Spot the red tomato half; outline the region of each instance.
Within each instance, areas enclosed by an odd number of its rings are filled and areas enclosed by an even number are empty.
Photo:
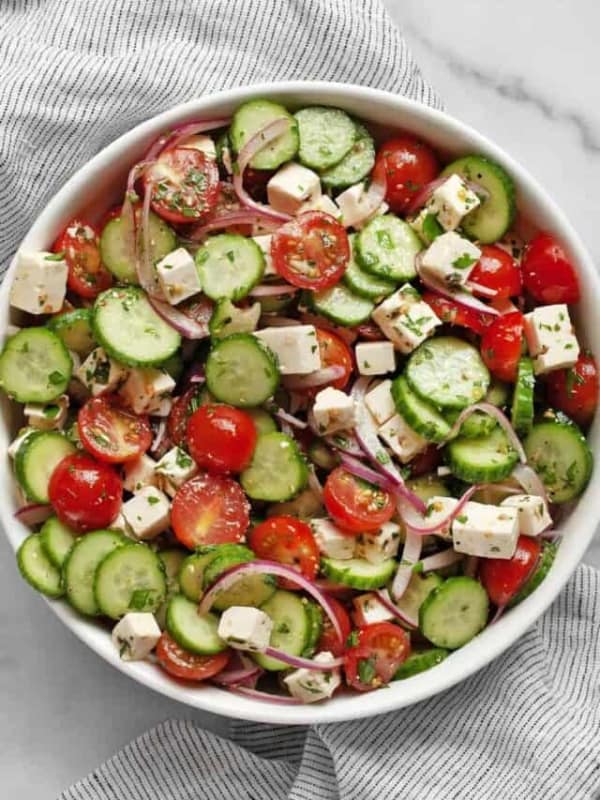
[[[56,240],[52,248],[55,253],[63,252],[68,268],[68,275],[67,282],[69,289],[84,298],[93,298],[112,285],[113,279],[111,274],[101,261],[98,232],[90,223],[79,218],[75,218],[66,227]]]
[[[110,463],[122,463],[137,459],[148,450],[152,441],[152,433],[148,418],[144,416],[138,416],[120,407],[115,397],[103,396],[89,399],[78,412],[78,431],[83,446],[98,459]]]
[[[180,647],[167,633],[163,632],[156,648],[157,661],[161,668],[174,677],[185,680],[198,681],[209,679],[223,670],[229,660],[232,651],[228,649],[214,655],[204,656],[193,654]]]
[[[404,135],[386,141],[380,148],[377,154],[375,169],[379,168],[383,163],[385,171],[387,186],[385,199],[394,213],[401,214],[405,212],[417,193],[422,189],[424,185],[434,180],[439,172],[439,165],[437,157],[431,147],[424,142],[410,135]]]
[[[309,394],[315,394],[327,386],[331,386],[338,389],[344,389],[347,385],[353,369],[353,359],[352,352],[346,343],[337,335],[327,330],[317,328],[316,332],[322,366],[323,368],[333,366],[337,366],[343,368],[343,373],[337,378],[328,384],[324,384],[318,387],[314,390],[309,390]]]
[[[504,606],[518,593],[535,569],[541,552],[541,543],[539,539],[520,535],[515,553],[511,559],[486,558],[481,561],[479,571],[479,577],[491,600],[497,606]]]
[[[389,621],[362,626],[355,632],[356,644],[348,649],[344,657],[344,663],[347,683],[353,688],[359,691],[367,691],[378,688],[390,682],[400,666],[410,654],[410,638],[406,631]]]
[[[152,208],[160,216],[169,222],[183,224],[199,221],[208,215],[216,206],[219,193],[219,175],[216,161],[207,157],[202,151],[184,147],[176,147],[164,152],[157,161],[146,173],[144,177],[145,188],[152,184]]]
[[[49,499],[60,521],[69,527],[79,532],[84,532],[108,527],[116,518],[120,510],[122,502],[122,485],[121,480],[115,469],[107,464],[100,462],[85,454],[72,454],[62,459],[52,473],[49,484]]]
[[[562,248],[553,236],[547,233],[539,233],[529,244],[525,250],[522,265],[524,287],[538,303],[550,304],[565,303],[569,304],[578,302],[580,298],[580,291],[578,278],[575,270]]]
[[[336,524],[351,534],[377,530],[385,523],[391,519],[395,509],[395,504],[392,496],[387,492],[354,476],[342,467],[338,467],[328,475],[325,483],[323,500],[329,514]]]
[[[171,524],[176,537],[182,544],[191,549],[204,545],[232,542],[239,542],[243,539],[249,524],[250,505],[241,487],[233,480],[225,476],[211,475],[204,473],[189,480],[178,490],[174,498],[171,510]]]
[[[170,440],[175,444],[179,446],[185,445],[187,441],[187,427],[190,416],[201,406],[201,398],[204,388],[202,384],[194,384],[179,397],[175,401],[171,409],[167,422],[167,430]]]
[[[333,286],[339,282],[346,268],[350,255],[349,241],[345,229],[334,217],[319,211],[304,212],[278,229],[273,235],[271,245],[271,253],[275,269],[279,275],[294,286],[314,290],[322,290]]]
[[[494,245],[480,245],[481,257],[470,274],[469,280],[482,286],[496,291],[495,299],[498,300],[516,296],[520,294],[522,289],[522,280],[521,271],[515,260],[504,250]],[[475,289],[473,294],[479,294]]]
[[[191,455],[200,467],[217,473],[240,472],[249,464],[255,448],[257,436],[256,428],[252,417],[247,413],[231,406],[218,404],[206,404],[194,412],[190,417],[187,424],[187,439]]]
[[[449,324],[467,328],[481,336],[496,317],[479,312],[457,303],[434,292],[429,290],[424,292],[422,298],[433,310],[443,322]]]
[[[481,354],[484,362],[493,375],[501,380],[512,382],[516,382],[518,363],[521,355],[524,329],[523,316],[519,311],[509,313],[495,319],[485,332],[481,340]]]
[[[332,623],[327,615],[323,614],[322,632],[317,647],[317,652],[326,651],[331,652],[334,656],[338,657],[342,655],[346,648],[347,639],[351,631],[351,622],[348,613],[343,605],[335,598],[328,596],[328,599],[333,609],[334,613],[342,632],[342,641],[340,642]]]
[[[319,566],[319,550],[310,526],[306,523],[294,517],[286,515],[278,515],[270,518],[256,526],[249,535],[249,546],[259,558],[273,560],[292,567],[311,580],[316,577]],[[280,584],[292,590],[298,590],[298,584],[280,577]]]
[[[593,356],[586,354],[581,354],[573,368],[557,370],[549,374],[547,378],[547,384],[548,400],[551,406],[563,412],[581,426],[586,426],[592,422],[598,402],[599,386],[598,369]]]

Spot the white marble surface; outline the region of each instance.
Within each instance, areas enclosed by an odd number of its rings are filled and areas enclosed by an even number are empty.
[[[383,0],[404,30],[424,71],[446,101],[448,111],[481,129],[529,167],[567,211],[594,254],[600,257],[600,240],[595,236],[600,216],[597,188],[600,184],[600,95],[597,79],[600,64],[596,36],[600,25],[600,5],[594,0],[503,0],[495,3],[470,0],[443,3],[439,0]],[[0,769],[3,796],[47,800],[145,729],[171,716],[194,716],[200,724],[223,731],[223,721],[197,713],[143,689],[109,667],[65,630],[45,604],[19,580],[11,551],[0,536],[0,617],[3,644],[0,648]],[[587,559],[600,567],[600,546],[589,550]]]

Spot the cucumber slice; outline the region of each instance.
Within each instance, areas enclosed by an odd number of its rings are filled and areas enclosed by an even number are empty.
[[[297,594],[283,590],[278,590],[260,608],[273,620],[273,627],[270,639],[270,645],[290,655],[300,656],[306,649],[310,642],[313,634],[313,620],[307,608],[307,602]],[[252,656],[261,667],[269,671],[280,671],[289,668],[289,665],[260,653],[253,653]]]
[[[28,499],[38,503],[49,503],[48,486],[53,471],[60,461],[67,456],[75,452],[76,448],[63,434],[55,431],[39,431],[28,436],[18,450],[15,460],[15,473],[18,481]]]
[[[200,655],[212,655],[225,650],[227,646],[218,635],[218,618],[210,613],[199,616],[197,604],[190,601],[182,595],[176,595],[168,602],[166,620],[167,631],[176,642],[187,651]]]
[[[316,650],[323,628],[323,613],[321,608],[315,603],[304,599],[306,613],[309,623],[309,631],[308,640],[305,648],[302,653],[303,657],[309,658],[313,656]]]
[[[11,398],[23,403],[47,403],[55,399],[66,391],[72,372],[73,366],[71,358],[65,345],[55,333],[43,327],[31,327],[20,331],[8,339],[0,356],[0,386]]]
[[[341,189],[349,187],[365,179],[369,174],[375,163],[375,147],[373,139],[366,128],[354,120],[355,130],[355,140],[350,150],[339,163],[322,172],[321,179],[323,186],[336,189]]]
[[[216,546],[207,546],[202,548],[197,552],[186,557],[181,566],[178,577],[181,589],[186,598],[192,602],[198,603],[203,593],[204,577],[204,573],[205,569],[212,559],[214,559],[218,553],[220,548]]]
[[[410,618],[415,619],[419,619],[419,611],[423,603],[432,591],[443,583],[442,577],[433,572],[426,575],[418,573],[412,573],[408,586],[402,596],[396,603],[397,607]]]
[[[430,442],[444,442],[451,430],[450,425],[434,406],[419,397],[409,386],[405,376],[401,375],[393,381],[391,390],[394,403],[398,411],[412,429]]]
[[[340,109],[324,107],[308,107],[296,112],[295,117],[298,125],[299,141],[299,159],[302,164],[317,170],[325,170],[339,163],[351,150],[355,142],[357,131],[355,124],[348,114]]]
[[[78,612],[92,616],[97,615],[101,612],[95,600],[93,587],[95,573],[98,566],[108,553],[119,547],[123,546],[128,540],[119,532],[106,530],[99,530],[87,534],[79,538],[75,543],[66,558],[62,570],[62,574],[67,600]]]
[[[408,480],[406,484],[411,491],[415,493],[418,497],[426,503],[434,497],[443,497],[452,496],[444,482],[432,474],[417,478]]]
[[[408,281],[416,277],[415,256],[424,248],[416,232],[405,222],[391,213],[374,217],[358,234],[357,243],[357,261],[367,271],[382,278],[399,282]]]
[[[108,222],[103,229],[100,238],[100,252],[102,261],[112,274],[121,282],[138,285],[136,265],[130,250],[131,235],[129,217],[115,217]],[[165,221],[150,211],[148,224],[151,253],[151,262],[155,263],[177,248],[176,233],[169,227]],[[140,225],[140,240],[138,244],[140,251],[142,248]]]
[[[343,281],[349,289],[357,295],[376,302],[380,302],[385,297],[394,292],[397,283],[381,278],[375,276],[363,269],[358,263],[355,256],[356,238],[358,234],[354,233],[349,235],[349,239],[351,248],[351,256],[346,268],[343,278]]]
[[[254,240],[240,235],[224,233],[209,237],[196,253],[195,261],[203,292],[213,300],[229,299],[237,301],[243,299],[262,278],[265,267],[265,260],[263,252]]]
[[[429,648],[431,649],[413,651],[398,669],[395,674],[393,680],[399,680],[406,679],[423,672],[439,664],[450,654],[448,650],[441,648]]]
[[[228,589],[219,592],[214,599],[213,607],[218,611],[224,611],[233,606],[245,606],[256,607],[260,606],[271,598],[277,589],[277,581],[270,575],[244,575]]]
[[[490,375],[477,349],[463,340],[449,336],[445,336],[426,341],[417,348],[410,357],[405,372],[410,388],[422,398],[442,409],[455,409],[460,410],[484,398],[490,382]]]
[[[557,412],[553,419],[546,419],[534,425],[524,442],[524,448],[530,465],[539,475],[552,502],[558,504],[571,501],[582,493],[590,478],[593,466],[593,457],[588,444],[580,429],[563,414]]]
[[[53,565],[59,570],[62,568],[67,556],[78,537],[78,534],[67,527],[56,517],[50,517],[43,525],[40,531],[40,542],[45,554]]]
[[[511,445],[504,431],[500,427],[496,427],[489,435],[475,439],[459,437],[448,443],[446,450],[447,463],[453,475],[468,483],[486,483],[504,479],[511,473],[518,460],[518,455]]]
[[[554,562],[558,548],[556,544],[548,541],[542,542],[542,551],[536,568],[533,574],[528,579],[518,593],[509,601],[508,606],[512,607],[521,602],[538,588],[549,572]]]
[[[110,289],[100,294],[96,299],[92,315],[92,322],[95,338],[108,354],[117,360],[129,366],[151,366],[160,365],[177,351],[181,344],[181,336],[156,313],[142,290],[134,287]]]
[[[245,410],[252,418],[254,422],[258,436],[268,433],[275,432],[278,430],[277,426],[272,416],[268,412],[261,408],[253,408]]]
[[[314,292],[306,293],[309,304],[313,311],[342,326],[353,327],[361,324],[367,321],[375,307],[372,301],[358,295],[341,282],[333,287],[320,292]]]
[[[231,545],[218,550],[210,561],[204,566],[203,583],[203,588],[206,589],[211,586],[218,577],[224,572],[231,567],[239,564],[246,563],[255,559],[255,555],[252,550],[245,546],[240,544],[231,544]]]
[[[155,613],[155,618],[162,631],[166,628],[166,612],[169,601],[175,595],[180,593],[181,589],[178,578],[181,566],[186,556],[185,552],[176,548],[172,548],[158,553],[160,559],[164,567],[166,582],[166,592],[165,599]]]
[[[515,386],[511,414],[512,425],[520,436],[526,435],[530,431],[533,424],[534,414],[534,396],[535,380],[532,359],[527,356],[523,356],[520,360],[518,365],[517,380]]]
[[[63,590],[60,571],[50,560],[43,549],[41,539],[38,534],[32,534],[24,540],[17,552],[17,563],[22,576],[33,588],[47,596],[56,598],[62,596]]]
[[[508,384],[501,382],[494,378],[492,378],[491,382],[486,395],[486,401],[491,403],[499,408],[503,408],[507,406],[510,398],[510,388]]]
[[[101,612],[112,619],[119,619],[129,611],[148,612],[155,612],[164,601],[166,594],[166,582],[164,566],[157,554],[146,545],[141,543],[131,543],[118,548],[105,556],[96,570],[93,587],[95,599]]]
[[[448,578],[431,592],[422,604],[419,614],[419,627],[424,637],[437,647],[453,650],[462,646],[472,639],[485,627],[488,618],[489,604],[487,593],[481,584],[473,578],[462,576]]]
[[[229,133],[231,144],[235,152],[239,153],[245,144],[260,130],[270,123],[281,118],[290,119],[291,125],[287,132],[276,138],[260,150],[249,163],[254,169],[273,170],[293,158],[298,151],[299,139],[297,123],[293,116],[281,104],[265,99],[256,99],[245,103],[238,108],[233,117]]]
[[[269,502],[283,502],[291,499],[306,486],[308,479],[308,470],[303,456],[294,439],[282,433],[274,432],[259,437],[250,465],[241,473],[240,480],[243,489],[251,499]]]
[[[495,419],[485,412],[475,411],[462,423],[458,436],[465,438],[477,438],[488,435],[493,431],[497,424]],[[461,413],[456,410],[452,411],[447,411],[445,415],[449,422],[453,424]]]
[[[345,560],[328,558],[321,558],[321,570],[325,576],[335,582],[357,589],[368,590],[380,588],[386,585],[393,575],[397,567],[397,562],[393,559],[389,559],[377,564],[373,564],[365,559],[355,558]]]
[[[469,237],[484,244],[493,243],[502,238],[513,223],[516,213],[515,188],[512,179],[503,168],[489,159],[476,155],[471,155],[459,159],[449,164],[442,172],[442,176],[457,174],[465,180],[481,186],[487,196],[480,196],[481,204],[467,215],[462,222],[462,228]]]
[[[294,295],[288,294],[283,295],[278,295],[258,298],[262,313],[266,314],[273,313],[278,313],[291,306],[294,301]]]
[[[222,299],[216,304],[209,322],[209,331],[212,338],[222,338],[235,333],[252,333],[257,327],[260,316],[262,312],[260,303],[256,302],[250,307],[246,309],[240,309],[233,305],[229,299]]]
[[[250,334],[234,334],[214,343],[205,365],[206,383],[209,390],[217,400],[242,408],[259,406],[274,394],[279,384],[279,372],[275,358],[269,349],[262,344],[259,339]]]
[[[48,328],[56,334],[63,342],[67,348],[84,358],[95,348],[95,342],[91,325],[91,311],[86,308],[79,308],[52,318],[48,323]]]

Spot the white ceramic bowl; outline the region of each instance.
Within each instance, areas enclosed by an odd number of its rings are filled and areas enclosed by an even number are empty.
[[[451,157],[477,151],[496,160],[511,174],[517,185],[519,210],[538,226],[555,232],[576,264],[582,286],[582,300],[576,311],[578,330],[592,350],[600,354],[600,329],[596,318],[600,292],[600,282],[591,259],[573,228],[554,202],[525,169],[498,147],[473,129],[443,113],[386,92],[344,84],[295,82],[250,87],[227,91],[182,104],[143,123],[100,152],[62,187],[32,226],[22,243],[31,248],[48,248],[58,231],[74,214],[85,212],[97,217],[122,196],[126,173],[157,135],[174,124],[193,119],[230,114],[239,104],[255,96],[269,96],[293,107],[314,103],[338,106],[369,121],[414,132]],[[105,629],[76,614],[65,602],[49,602],[56,615],[84,642],[108,662],[145,685],[190,706],[227,716],[272,723],[304,723],[331,722],[373,715],[410,705],[443,691],[478,671],[512,645],[552,603],[578,564],[592,538],[600,513],[596,498],[600,487],[599,468],[562,530],[564,537],[551,572],[534,594],[434,669],[366,696],[357,693],[339,696],[324,704],[305,706],[284,706],[247,699],[210,686],[188,687],[176,682],[150,663],[122,663]],[[7,500],[0,505],[0,519],[12,545],[16,549],[28,531],[14,519],[14,482],[7,457],[0,464],[0,485]],[[3,397],[0,427],[0,447],[4,453],[19,422],[14,408]],[[12,268],[0,291],[0,332],[4,332],[9,321],[9,290]],[[596,458],[600,452],[600,425],[595,423],[589,436]]]

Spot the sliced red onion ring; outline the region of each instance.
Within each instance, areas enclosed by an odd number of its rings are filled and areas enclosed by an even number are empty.
[[[391,592],[392,597],[397,601],[402,597],[407,588],[413,573],[413,567],[419,560],[421,553],[423,540],[421,536],[415,534],[408,528],[406,532],[405,541],[399,565],[392,583]]]
[[[256,663],[239,651],[234,651],[225,670],[212,677],[213,682],[225,686],[237,685],[251,688],[255,688],[255,684],[258,679],[264,672]]]
[[[340,460],[346,471],[354,475],[391,493],[395,492],[396,486],[385,476],[366,465],[353,456],[343,451],[340,456]]]
[[[342,377],[345,371],[343,366],[337,365],[333,365],[315,371],[306,375],[288,375],[283,378],[284,385],[287,389],[296,390],[317,387],[328,383]]]
[[[277,408],[272,412],[275,417],[281,421],[285,422],[292,427],[293,427],[303,430],[309,426],[306,422],[287,412],[281,408]]]
[[[149,296],[163,301],[164,297],[158,278],[151,259],[151,246],[149,226],[149,217],[152,193],[154,185],[151,179],[146,183],[142,211],[141,227],[142,247],[142,251],[141,258],[137,258],[136,263],[137,275],[139,283]]]
[[[14,513],[14,518],[17,519],[25,525],[29,527],[40,524],[49,518],[53,513],[53,509],[51,505],[47,504],[34,503],[23,506]]]
[[[387,181],[385,173],[385,168],[382,161],[381,166],[375,166],[372,172],[369,185],[364,195],[360,199],[360,203],[362,214],[354,220],[353,226],[358,227],[370,219],[378,210],[385,199],[387,188]]]
[[[260,284],[251,289],[249,293],[250,296],[260,297],[279,296],[277,295],[293,294],[299,291],[299,289],[289,284]]]
[[[449,176],[445,176],[443,177],[439,177],[434,180],[427,183],[416,193],[406,210],[406,215],[412,215],[418,212],[422,207],[426,205],[437,188],[445,183]]]
[[[465,576],[474,578],[476,576],[479,564],[479,557],[475,556],[468,556],[466,560],[464,568],[464,572]]]
[[[527,464],[519,464],[513,469],[512,476],[521,486],[527,494],[538,496],[543,498],[547,505],[549,501],[547,493],[544,485],[540,478],[533,468]]]
[[[135,191],[135,184],[145,170],[154,164],[155,162],[151,160],[144,160],[134,165],[129,171],[126,185],[126,189],[121,211],[121,216],[130,223],[126,226],[127,238],[126,249],[132,262],[136,268],[136,273],[139,258],[138,247],[138,225],[134,205],[134,199],[137,200],[137,195]]]
[[[326,662],[291,655],[279,649],[268,646],[264,651],[265,655],[283,662],[295,668],[302,668],[321,671],[332,671],[343,664],[343,658],[339,657]]]
[[[156,434],[152,442],[150,447],[150,451],[154,453],[159,450],[165,436],[167,428],[166,422],[166,418],[161,418],[158,426]]]
[[[494,299],[497,295],[497,290],[486,287],[476,282],[468,280],[465,285],[469,290]]]
[[[197,322],[175,307],[164,301],[158,299],[150,294],[148,298],[150,303],[158,315],[173,328],[179,332],[185,339],[196,340],[206,338],[209,334],[207,327]]]
[[[315,495],[321,500],[323,496],[323,488],[318,478],[315,470],[314,465],[311,464],[308,469],[308,486]]]
[[[227,126],[231,123],[229,117],[222,118],[216,118],[200,121],[187,122],[177,126],[168,132],[161,135],[150,147],[146,155],[146,159],[155,159],[168,147],[174,147],[190,136]]]
[[[520,441],[509,420],[499,408],[488,402],[483,401],[478,403],[473,404],[462,411],[452,427],[447,437],[448,440],[456,436],[465,420],[473,413],[479,410],[493,417],[500,425],[506,433],[511,445],[517,453],[522,464],[526,464],[527,460],[526,454]]]
[[[441,281],[437,280],[427,273],[421,266],[421,253],[415,257],[415,267],[423,284],[433,291],[457,303],[480,313],[486,314],[490,316],[498,316],[501,314],[494,308],[484,303],[469,293],[462,289],[449,287]]]
[[[325,437],[325,442],[330,446],[341,453],[345,453],[360,458],[365,458],[365,454],[358,441],[354,435],[346,432],[342,433],[334,434]]]
[[[444,517],[434,524],[427,521],[427,517],[417,512],[404,501],[398,502],[398,511],[405,525],[407,525],[415,535],[421,536],[432,535],[449,526],[452,522],[461,512],[465,505],[470,499],[481,487],[480,485],[473,485],[467,489],[459,499],[456,506]]]
[[[243,686],[232,685],[228,687],[230,691],[257,700],[269,702],[282,705],[298,705],[303,703],[297,698],[285,695],[277,695],[265,692],[255,689]]]
[[[349,593],[353,592],[352,588],[345,585],[334,582],[327,579],[319,579],[315,581],[315,585],[320,589],[330,594],[334,594],[346,595]]]
[[[464,555],[455,551],[453,548],[449,548],[420,560],[421,562],[422,571],[426,572],[435,570],[450,566],[464,559]]]
[[[196,226],[189,232],[189,240],[196,242],[203,239],[208,233],[233,226],[242,225],[254,225],[259,224],[264,226],[273,227],[279,226],[281,222],[272,219],[261,211],[245,209],[241,209],[227,212],[205,223]]]
[[[412,628],[418,628],[418,620],[401,611],[392,600],[388,591],[379,589],[375,592],[380,602],[394,617]]]
[[[492,618],[488,624],[491,625],[497,622],[501,618],[505,611],[507,607],[506,605],[502,605],[497,607],[496,611]]]

